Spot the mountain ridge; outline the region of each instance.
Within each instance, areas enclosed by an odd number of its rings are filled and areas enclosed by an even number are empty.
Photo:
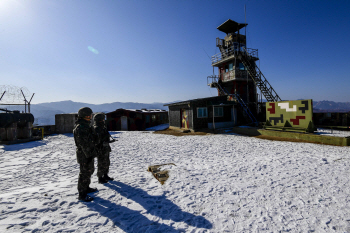
[[[313,101],[313,112],[349,112],[350,110],[350,102],[337,102],[324,100],[322,101]]]

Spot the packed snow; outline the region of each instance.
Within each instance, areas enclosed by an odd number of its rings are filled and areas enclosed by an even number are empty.
[[[350,156],[350,148],[307,143],[273,141],[244,136],[223,134],[179,137],[146,132],[110,132],[118,141],[112,144],[110,175],[116,179],[104,185],[97,183],[96,170],[92,178],[91,187],[97,187],[100,191],[92,194],[95,199],[89,203],[78,201],[77,184],[79,166],[76,161],[73,134],[52,135],[41,140],[23,144],[0,146],[0,232],[174,232],[350,232],[350,185],[349,180]],[[166,167],[170,176],[163,186],[147,170],[149,165],[175,163]]]
[[[346,137],[350,137],[350,131],[345,131],[329,129],[322,128],[318,128],[316,132],[315,133],[315,134],[327,136]]]
[[[157,131],[164,130],[168,128],[169,128],[169,124],[162,124],[160,125],[154,126],[146,129],[146,131]]]

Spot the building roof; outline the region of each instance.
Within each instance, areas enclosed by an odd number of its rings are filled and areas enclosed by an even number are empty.
[[[135,112],[144,113],[152,113],[167,112],[167,110],[155,109],[143,109],[145,108],[141,109],[126,109],[120,108],[118,109],[117,109],[114,111],[113,112],[124,110],[123,111]],[[109,113],[111,113],[110,111]]]
[[[211,101],[210,105],[211,104],[217,105],[215,104],[218,104],[214,101],[219,101],[221,99],[227,98],[227,96],[216,96],[212,97],[200,98],[189,100],[183,101],[167,104],[163,105],[166,106],[173,106],[180,105],[189,104],[193,102],[206,100],[207,101]],[[232,102],[232,104],[235,104],[235,102]],[[222,100],[221,102],[223,102]]]
[[[249,24],[243,23],[238,23],[230,19],[224,22],[224,23],[217,27],[217,29],[221,31],[226,33],[226,34],[230,33],[234,33],[238,31],[244,27],[248,25]]]
[[[61,113],[59,114],[54,114],[57,115],[77,115],[79,113]]]

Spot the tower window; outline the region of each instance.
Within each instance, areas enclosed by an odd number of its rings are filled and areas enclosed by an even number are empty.
[[[229,66],[229,71],[232,71],[233,69],[233,63],[230,63]]]

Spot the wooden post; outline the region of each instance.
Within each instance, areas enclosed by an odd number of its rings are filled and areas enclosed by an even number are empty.
[[[6,91],[5,90],[0,98],[0,102],[1,100],[4,95]]]
[[[25,96],[21,88],[21,92],[24,98],[25,106],[25,114],[27,111],[27,101]]]
[[[215,130],[215,124],[214,117],[215,113],[214,108],[214,104],[213,106],[213,130]]]
[[[33,93],[31,98],[28,103],[28,111],[30,114],[30,104],[33,97],[35,93]]]

